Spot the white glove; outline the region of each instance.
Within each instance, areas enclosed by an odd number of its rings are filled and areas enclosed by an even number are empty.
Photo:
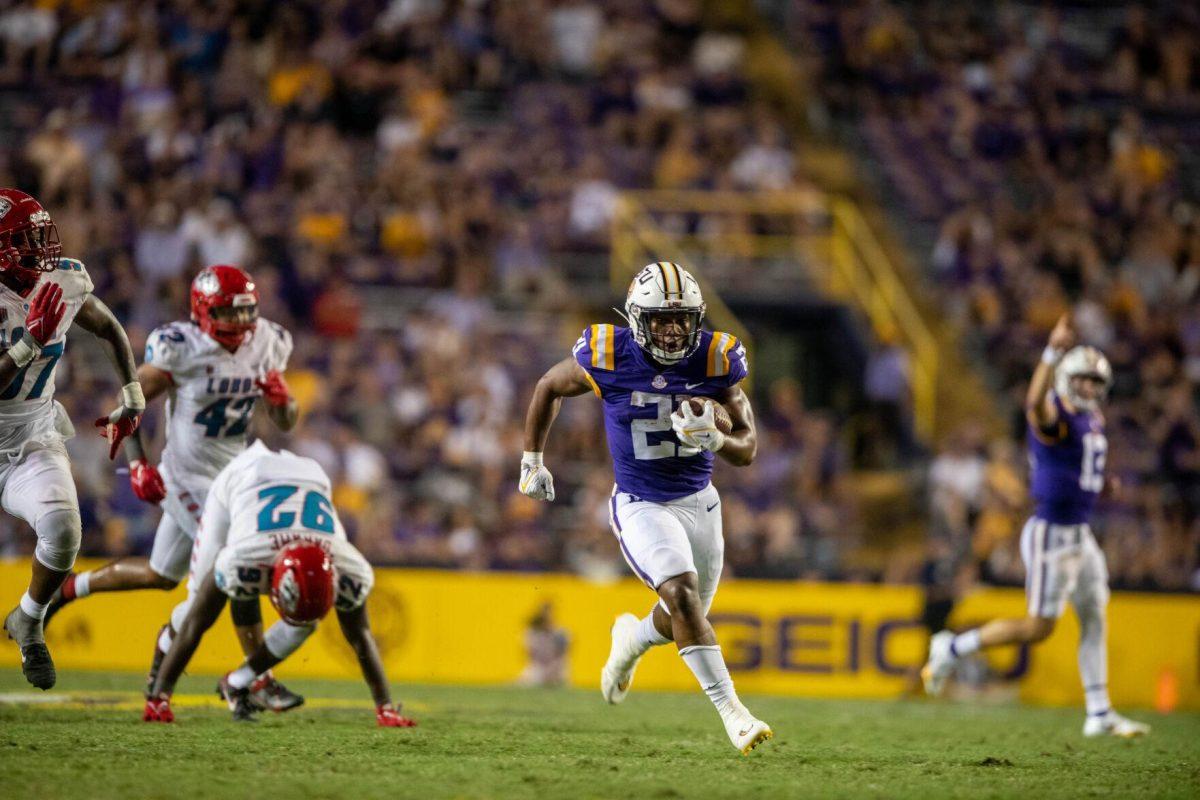
[[[525,451],[522,458],[519,488],[522,493],[534,499],[553,501],[555,497],[552,473],[543,465],[542,453],[538,452]]]
[[[715,422],[715,410],[712,403],[706,401],[703,413],[695,414],[689,401],[685,401],[675,413],[671,415],[672,428],[681,444],[685,446],[715,452],[722,448],[725,442],[725,435],[717,429]]]

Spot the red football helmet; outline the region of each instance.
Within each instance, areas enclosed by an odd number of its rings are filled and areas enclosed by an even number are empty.
[[[6,283],[23,295],[32,290],[40,278],[40,273],[52,272],[57,268],[63,251],[57,229],[48,213],[36,199],[16,189],[0,188],[0,270]]]
[[[297,625],[312,623],[324,617],[334,603],[334,571],[330,555],[317,544],[301,542],[285,546],[276,556],[273,567],[270,598],[276,610],[285,621]]]
[[[259,295],[252,278],[242,269],[227,265],[215,265],[203,269],[192,282],[191,293],[191,317],[205,333],[230,350],[236,350],[257,324]]]

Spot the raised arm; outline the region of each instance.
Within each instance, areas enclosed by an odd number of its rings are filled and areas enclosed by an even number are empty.
[[[559,411],[563,398],[580,395],[592,390],[593,384],[586,373],[573,357],[567,357],[550,368],[537,382],[527,412],[524,431],[524,448],[519,486],[521,492],[536,499],[554,500],[553,477],[543,464],[542,456],[551,426]]]
[[[1026,420],[1039,432],[1048,432],[1058,421],[1058,413],[1048,394],[1053,385],[1055,369],[1066,352],[1075,343],[1075,334],[1072,324],[1070,314],[1066,313],[1059,319],[1051,333],[1046,347],[1030,381],[1025,403]]]

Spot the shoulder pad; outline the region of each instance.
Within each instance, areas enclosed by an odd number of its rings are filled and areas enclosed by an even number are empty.
[[[286,368],[293,350],[293,337],[285,327],[275,322],[260,318],[259,326],[270,332],[267,341],[267,354],[269,361],[269,368],[282,370]]]
[[[615,344],[616,328],[613,324],[594,324],[585,329],[576,346],[577,357],[581,358],[581,365],[595,369],[613,371],[616,367],[616,348]]]
[[[60,258],[57,269],[50,274],[50,279],[61,286],[63,290],[63,299],[68,302],[75,300],[80,302],[93,291],[94,286],[86,269],[80,260],[69,258]]]
[[[147,338],[144,362],[169,372],[174,372],[182,368],[189,354],[193,349],[194,337],[190,336],[187,323],[173,322],[156,328]]]
[[[733,366],[731,362],[731,351],[741,347],[736,337],[728,333],[714,331],[712,335],[706,352],[706,377],[719,377],[729,375]]]

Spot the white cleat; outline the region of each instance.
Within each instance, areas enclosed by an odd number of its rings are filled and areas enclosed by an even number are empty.
[[[768,724],[755,718],[743,708],[743,713],[730,716],[724,720],[727,733],[733,746],[743,755],[747,755],[762,743],[773,737],[773,732]]]
[[[601,689],[605,700],[610,704],[618,704],[624,700],[631,685],[636,667],[641,656],[635,638],[639,620],[634,614],[624,613],[617,617],[611,629],[612,642],[609,657],[601,672]]]
[[[1104,714],[1099,716],[1090,716],[1086,719],[1083,729],[1083,736],[1090,738],[1107,735],[1123,738],[1133,738],[1150,734],[1150,726],[1146,724],[1137,722],[1124,717],[1112,710]]]
[[[954,634],[949,631],[942,631],[931,637],[928,661],[921,671],[921,675],[926,693],[932,696],[940,696],[944,689],[946,681],[953,671],[955,659],[951,651],[951,645],[954,639]]]

